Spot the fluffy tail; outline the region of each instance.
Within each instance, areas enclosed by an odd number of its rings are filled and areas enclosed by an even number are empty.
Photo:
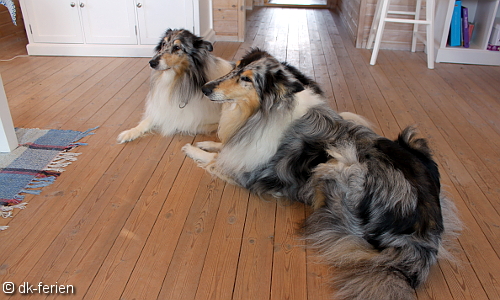
[[[363,238],[351,231],[345,222],[350,222],[346,217],[335,214],[326,206],[314,212],[306,221],[306,238],[311,246],[317,250],[321,259],[333,268],[332,286],[337,290],[335,300],[412,300],[416,299],[415,289],[426,280],[431,266],[437,261],[437,253],[441,259],[454,259],[448,250],[455,245],[455,239],[461,228],[461,223],[457,216],[453,202],[446,197],[441,196],[445,230],[442,243],[436,248],[419,243],[404,245],[400,248],[387,248],[381,251],[377,250]]]
[[[454,233],[457,224],[453,205],[442,193],[437,195],[441,211],[434,209],[434,213],[443,215],[443,228],[434,224],[439,218],[433,218],[429,207],[415,205],[413,209],[420,213],[398,210],[397,206],[389,202],[397,200],[397,188],[389,186],[398,184],[393,180],[404,180],[399,177],[391,177],[375,176],[366,168],[366,177],[359,175],[364,165],[357,161],[358,154],[349,159],[348,153],[357,150],[337,148],[330,153],[335,154],[335,160],[316,169],[316,175],[318,179],[316,187],[326,199],[323,206],[312,213],[305,222],[305,233],[310,245],[318,250],[319,254],[334,271],[333,285],[337,289],[336,300],[416,300],[415,289],[427,279],[431,265],[436,264],[438,253],[446,253],[443,248],[443,234]],[[408,128],[403,131],[397,143],[411,151],[428,168],[437,168],[431,157],[430,151],[424,139],[416,139],[414,129]],[[393,227],[405,223],[414,223],[419,230],[412,232]],[[369,187],[369,183],[387,181],[377,190]],[[385,201],[376,201],[367,209],[367,199],[374,199],[378,197]],[[439,173],[433,178],[439,181]],[[404,194],[400,194],[405,197],[414,198]]]
[[[326,206],[314,212],[308,219],[306,226],[307,238],[312,246],[317,249],[321,257],[326,263],[334,268],[333,286],[337,291],[335,299],[342,300],[411,300],[416,299],[414,289],[427,275],[431,264],[435,262],[435,255],[424,254],[427,258],[419,257],[423,254],[416,251],[389,248],[379,251],[361,237],[349,232],[348,225],[341,223],[349,221],[334,213]]]
[[[462,229],[463,225],[458,215],[457,209],[453,201],[447,196],[445,191],[441,190],[440,197],[440,204],[442,217],[443,221],[444,231],[441,238],[442,240],[438,253],[440,258],[450,260],[454,260],[453,256],[449,251],[454,249],[456,246],[456,239],[459,235]],[[432,152],[429,147],[426,139],[417,137],[418,130],[412,126],[408,126],[400,133],[396,142],[418,157],[423,164],[430,170],[436,170],[432,173],[437,174],[437,165],[432,158]],[[439,177],[434,179],[439,182]]]

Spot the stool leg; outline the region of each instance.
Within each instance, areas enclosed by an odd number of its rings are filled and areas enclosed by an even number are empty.
[[[376,9],[374,15],[371,28],[370,31],[368,41],[366,45],[366,49],[370,49],[372,48],[375,36],[378,29],[378,23],[379,25],[381,11],[382,1],[377,1]]]
[[[416,37],[418,30],[418,24],[415,23],[413,27],[413,34],[412,39],[411,52],[415,52],[416,51],[417,35]],[[420,18],[421,4],[422,0],[417,0],[416,3],[415,20],[419,20]]]
[[[380,19],[374,45],[370,62],[370,65],[375,65],[379,50],[383,33],[385,25],[385,20],[387,16],[387,13],[389,5],[389,0],[378,0],[383,2],[380,15]]]
[[[434,0],[427,0],[426,5],[426,20],[430,23],[425,27],[427,27],[426,38],[426,46],[427,56],[428,68],[430,69],[434,69],[434,59],[435,61],[434,52],[434,22],[435,8],[435,4]]]

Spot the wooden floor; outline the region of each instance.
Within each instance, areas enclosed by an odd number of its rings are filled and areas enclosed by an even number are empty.
[[[20,57],[8,62],[0,62],[0,69],[16,127],[31,128],[85,130],[100,125],[95,134],[84,139],[89,145],[78,148],[82,155],[50,186],[37,196],[29,196],[27,208],[17,212],[14,218],[0,221],[0,225],[9,225],[10,229],[0,232],[0,282],[74,285],[77,294],[60,299],[151,299],[189,300],[193,299],[238,300],[283,299],[314,300],[331,299],[327,268],[318,262],[296,232],[309,210],[301,205],[288,205],[260,199],[242,189],[212,178],[179,151],[184,144],[216,137],[175,136],[167,138],[151,135],[125,145],[115,144],[117,134],[135,125],[140,119],[148,89],[148,58],[48,57]],[[214,53],[229,60],[237,60],[251,47],[262,47],[282,60],[287,60],[318,81],[336,110],[361,113],[375,124],[379,133],[392,138],[406,125],[417,124],[423,136],[429,139],[441,169],[443,184],[456,204],[466,227],[457,241],[456,263],[442,262],[433,268],[428,283],[418,290],[418,298],[440,300],[458,299],[499,300],[500,294],[500,67],[451,64],[437,64],[435,70],[427,70],[424,53],[381,50],[376,66],[369,66],[370,50],[355,48],[334,11],[316,9],[255,8],[249,17],[245,43],[217,42]],[[1,59],[26,51],[3,48],[0,52]],[[58,294],[48,295],[34,294],[30,299],[57,298]],[[27,299],[19,293],[10,298],[0,293],[0,299]]]
[[[269,4],[282,5],[327,5],[327,0],[269,0],[268,3]]]

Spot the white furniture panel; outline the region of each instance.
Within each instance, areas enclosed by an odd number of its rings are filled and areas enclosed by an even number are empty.
[[[189,1],[168,1],[146,0],[136,0],[137,14],[138,18],[140,41],[141,44],[149,44],[156,45],[167,28],[177,29],[182,28],[195,32],[194,23],[194,19],[193,2]]]
[[[91,44],[137,44],[135,10],[133,5],[130,1],[116,0],[81,0],[79,3],[79,8],[81,12],[83,26],[85,37],[85,42]]]
[[[200,4],[204,7],[210,7],[210,0],[60,0],[20,0],[29,42],[27,46],[28,54],[33,55],[105,56],[123,56],[150,57],[153,53],[154,47],[167,28],[187,29],[197,35],[203,34],[206,39],[213,42],[215,37],[212,27],[203,29],[203,33],[200,33],[200,19],[211,21],[212,9],[200,11]]]
[[[82,43],[84,42],[77,3],[66,0],[24,0],[23,11],[24,18],[29,20],[26,24],[26,28],[33,41],[39,43]]]

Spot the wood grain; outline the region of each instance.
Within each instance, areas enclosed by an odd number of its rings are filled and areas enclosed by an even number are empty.
[[[0,63],[0,70],[16,127],[85,130],[100,125],[95,134],[84,139],[88,144],[77,149],[83,154],[51,186],[44,188],[41,194],[26,196],[27,209],[15,211],[15,217],[0,220],[0,225],[9,225],[10,229],[0,232],[0,281],[72,284],[78,290],[70,299],[183,299],[244,300],[297,299],[323,300],[332,299],[331,276],[335,271],[324,264],[300,237],[298,227],[311,210],[302,205],[255,197],[246,190],[213,178],[180,151],[184,144],[204,140],[216,140],[216,135],[163,137],[153,133],[125,145],[116,145],[116,136],[123,130],[135,126],[141,117],[149,87],[148,58],[59,57],[21,57]],[[437,64],[435,70],[427,69],[425,53],[381,50],[376,66],[369,66],[371,51],[355,47],[352,28],[346,27],[338,12],[326,9],[255,7],[246,14],[245,42],[218,41],[214,45],[214,54],[235,62],[253,47],[259,47],[296,66],[320,84],[330,105],[335,109],[360,113],[370,120],[378,133],[393,139],[407,125],[416,124],[421,135],[428,138],[440,168],[443,187],[456,204],[465,228],[453,248],[454,261],[441,261],[432,268],[429,280],[417,292],[418,300],[500,300],[500,112],[500,67],[450,64]],[[26,53],[25,46],[15,35],[8,39],[1,38],[0,59]],[[216,4],[232,13],[222,13],[216,17],[228,22],[241,22],[232,1],[222,0]],[[60,295],[39,295],[38,299],[61,299]],[[17,294],[5,299],[24,299],[25,295]]]

